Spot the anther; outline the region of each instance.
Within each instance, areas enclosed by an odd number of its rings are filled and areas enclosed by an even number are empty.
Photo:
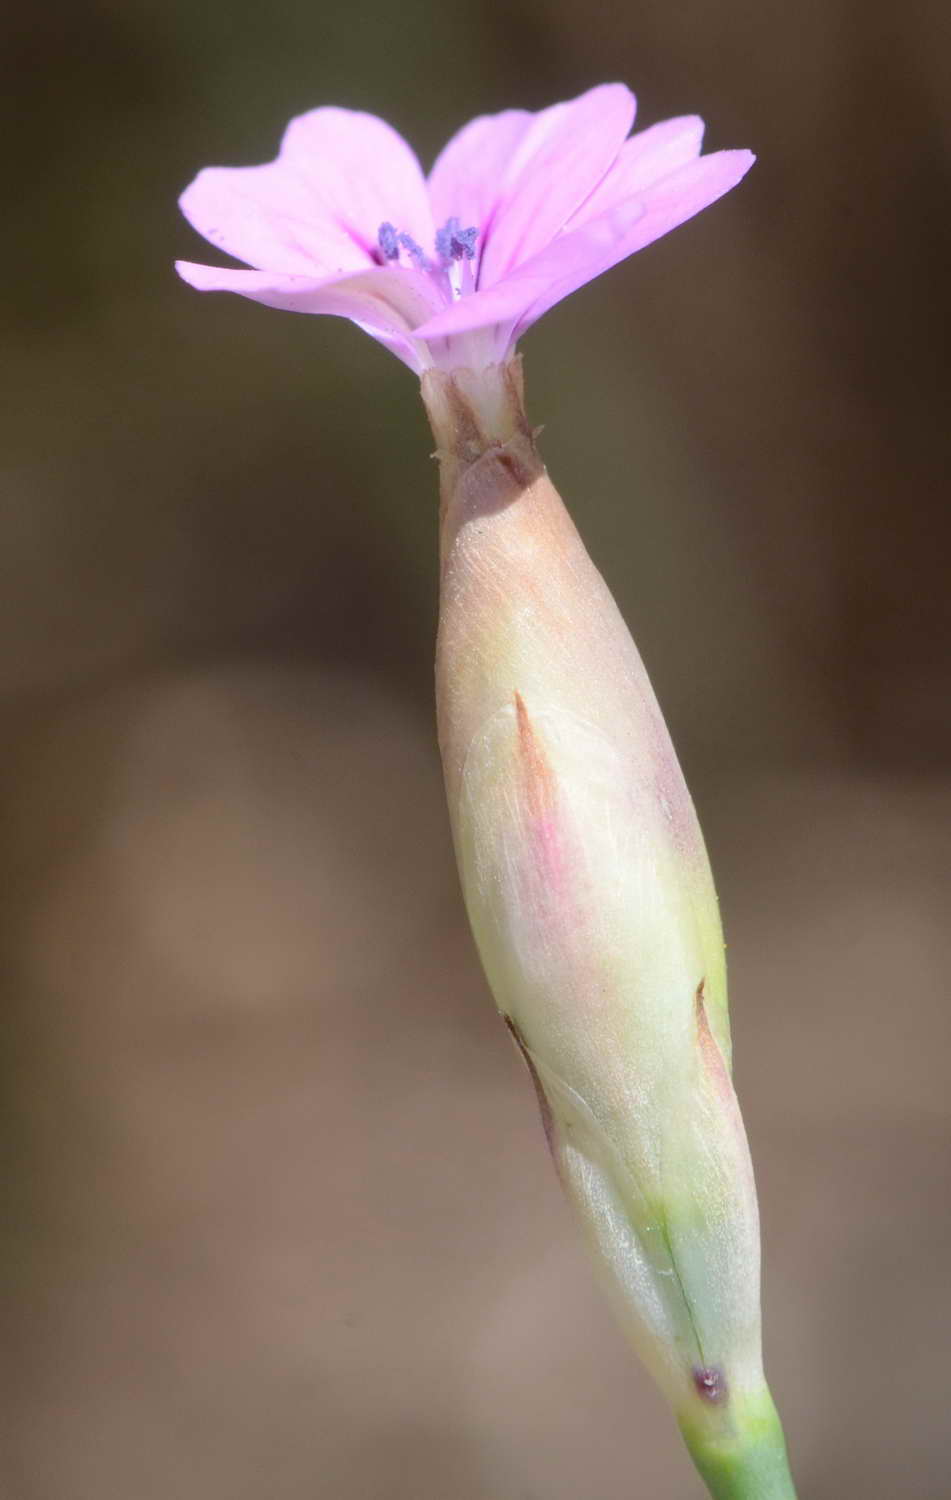
[[[385,221],[379,226],[378,235],[379,252],[385,262],[399,261],[401,247],[413,262],[420,270],[428,269],[429,263],[425,254],[419,245],[407,233],[397,230],[392,223]]]
[[[454,258],[459,259],[464,258],[470,260],[474,258],[476,244],[478,237],[478,229],[475,225],[456,233],[453,238],[452,245]]]
[[[384,259],[388,261],[399,259],[399,239],[395,226],[388,222],[384,222],[379,226],[378,235],[378,243],[380,251]]]
[[[473,259],[479,230],[475,225],[462,230],[460,218],[450,217],[442,229],[438,230],[435,238],[436,250],[439,258],[445,265],[454,260],[459,261]]]
[[[427,257],[419,245],[405,232],[401,232],[398,236],[399,245],[403,247],[414,263],[420,269],[427,269],[428,265]]]

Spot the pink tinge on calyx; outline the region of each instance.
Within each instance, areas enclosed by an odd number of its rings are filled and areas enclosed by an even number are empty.
[[[563,837],[558,816],[557,788],[554,775],[531,723],[526,705],[517,690],[514,696],[518,750],[519,783],[525,828],[532,857],[531,878],[545,889],[551,899],[555,899],[564,886],[566,874],[566,858]]]

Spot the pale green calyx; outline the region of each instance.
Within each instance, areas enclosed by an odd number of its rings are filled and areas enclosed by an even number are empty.
[[[764,1381],[760,1348],[759,1226],[751,1163],[731,1077],[724,952],[715,892],[697,819],[661,714],[631,636],[546,474],[522,412],[519,373],[511,366],[483,373],[429,374],[423,391],[439,445],[443,479],[441,597],[437,666],[439,729],[451,820],[466,906],[489,984],[532,1073],[555,1165],[624,1327],[673,1407],[698,1466],[716,1496],[791,1497],[780,1428]]]

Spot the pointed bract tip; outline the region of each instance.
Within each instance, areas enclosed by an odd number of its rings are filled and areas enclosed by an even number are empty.
[[[530,812],[535,818],[550,815],[554,809],[555,799],[555,779],[543,749],[534,730],[524,700],[516,689],[514,697],[520,759],[524,776]]]

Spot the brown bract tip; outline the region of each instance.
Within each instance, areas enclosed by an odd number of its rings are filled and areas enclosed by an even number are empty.
[[[535,435],[525,415],[521,360],[518,355],[501,364],[479,369],[463,367],[450,371],[431,369],[422,374],[421,392],[437,445],[444,489],[454,489],[463,474],[488,457],[500,459],[509,485],[523,491],[543,470],[535,445]]]
[[[514,696],[520,760],[526,788],[529,813],[537,819],[552,814],[555,804],[555,779],[532,725],[525,703],[517,689]]]
[[[701,1066],[709,1083],[732,1122],[738,1136],[745,1140],[743,1125],[730,1073],[718,1042],[709,1024],[704,993],[705,977],[698,986],[695,997],[696,1030]]]
[[[506,1014],[502,1013],[503,1020],[517,1046],[530,1075],[535,1092],[547,1144],[557,1167],[557,1160],[554,1149],[555,1135],[554,1116],[532,1056],[524,1040],[520,1029],[514,1020]]]
[[[705,976],[698,985],[695,997],[695,1014],[698,1041],[703,1062],[706,1070],[720,1089],[732,1096],[733,1090],[728,1070],[720,1048],[709,1023],[705,998]]]

